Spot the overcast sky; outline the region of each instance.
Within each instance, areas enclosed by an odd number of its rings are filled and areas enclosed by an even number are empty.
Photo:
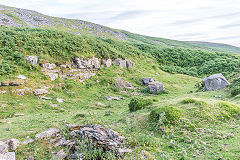
[[[118,29],[122,29],[136,33],[158,37],[189,41],[206,41],[230,44],[240,47],[240,0],[0,0],[0,4],[22,8],[35,10],[44,14],[61,17],[79,19],[88,21]]]

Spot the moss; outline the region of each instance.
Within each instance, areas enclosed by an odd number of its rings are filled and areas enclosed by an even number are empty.
[[[172,106],[162,106],[164,107],[159,107],[152,110],[149,117],[152,122],[159,122],[160,120],[164,123],[166,124],[170,123],[172,124],[177,122],[182,116],[182,110],[180,108]]]
[[[129,104],[128,103],[129,109],[131,112],[132,112],[145,108],[146,106],[151,105],[153,104],[153,100],[149,99],[139,98],[132,98]]]

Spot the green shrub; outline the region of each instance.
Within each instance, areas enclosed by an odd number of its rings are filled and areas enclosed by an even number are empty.
[[[182,102],[182,103],[187,104],[194,103],[196,105],[201,106],[205,106],[208,104],[206,102],[197,100],[191,98],[187,98],[188,99],[184,99]]]
[[[154,104],[152,103],[154,102],[150,99],[138,98],[132,98],[129,104],[128,103],[129,109],[131,112],[132,112],[142,109],[147,106],[150,105]]]
[[[233,118],[231,117],[239,118],[240,114],[240,107],[236,106],[236,105],[225,102],[219,102],[218,105],[220,108],[222,116],[226,118]]]
[[[149,117],[152,122],[154,122],[159,123],[157,122],[161,121],[166,124],[173,124],[177,122],[182,116],[182,110],[180,108],[172,106],[165,106],[161,107],[158,107],[152,110]]]
[[[236,96],[240,94],[240,87],[238,86],[234,87],[231,89],[231,94],[232,96]]]

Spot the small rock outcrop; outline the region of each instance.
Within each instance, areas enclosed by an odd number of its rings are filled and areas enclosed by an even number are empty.
[[[6,154],[8,151],[8,145],[4,142],[0,141],[0,154]]]
[[[204,90],[207,91],[211,91],[223,89],[230,84],[222,74],[221,73],[219,74],[215,74],[205,78],[203,78],[202,82],[204,86]]]
[[[39,65],[43,68],[51,70],[56,68],[56,65],[55,64],[47,63],[42,63]]]
[[[40,139],[45,140],[50,139],[48,138],[58,135],[56,134],[60,132],[60,130],[56,128],[48,128],[46,131],[39,133],[35,135],[35,140],[39,140]]]
[[[75,58],[73,62],[74,62],[77,68],[82,69],[99,69],[101,65],[101,61],[97,58],[94,58],[93,56],[93,58],[86,60],[82,58],[81,59],[79,58]]]
[[[45,89],[35,89],[34,91],[33,89],[33,94],[36,96],[46,94],[49,92]]]
[[[20,143],[18,139],[13,138],[8,140],[8,145],[10,150],[15,151],[19,145]]]
[[[58,78],[58,74],[56,73],[46,73],[46,76],[47,74],[50,78],[52,82],[53,81],[57,79]]]
[[[24,57],[28,62],[29,63],[33,66],[37,66],[38,58],[37,56],[26,56]]]
[[[115,86],[116,88],[120,88],[122,90],[127,89],[134,90],[135,89],[132,85],[132,84],[128,82],[123,80],[119,77],[117,77],[116,80]]]
[[[151,93],[156,94],[164,90],[164,88],[163,84],[157,81],[153,78],[147,77],[149,78],[143,78],[142,80],[143,84],[147,86],[148,91]]]
[[[120,58],[117,59],[113,62],[118,66],[122,68],[132,68],[133,66],[133,62],[129,60],[123,60]]]
[[[147,85],[151,82],[155,82],[155,79],[153,78],[147,77],[149,78],[143,78],[142,80],[144,85]]]
[[[102,59],[102,65],[104,65],[106,67],[110,67],[112,64],[112,60],[111,59],[107,59],[106,61],[106,59]]]

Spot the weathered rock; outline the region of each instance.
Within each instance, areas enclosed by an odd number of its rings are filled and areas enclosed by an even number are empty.
[[[32,139],[28,139],[22,142],[23,145],[27,145],[34,142],[34,140]]]
[[[83,59],[77,58],[74,59],[74,63],[76,64],[77,68],[82,69],[96,69],[100,68],[100,64],[101,64],[99,59],[98,58],[94,58],[94,57],[92,58],[87,60]]]
[[[37,56],[26,56],[24,57],[28,62],[29,63],[33,66],[37,66],[38,58]]]
[[[96,104],[97,106],[106,107],[106,105],[102,103],[99,102]]]
[[[117,101],[121,99],[122,98],[117,97],[107,96],[105,96],[106,99],[110,101],[113,100],[117,100]]]
[[[18,75],[17,78],[19,79],[26,80],[27,79],[26,76],[22,75]]]
[[[24,114],[22,113],[15,113],[14,116],[24,116]]]
[[[55,136],[56,134],[60,132],[60,130],[56,128],[48,128],[46,131],[39,133],[35,135],[35,140],[41,139],[46,140],[51,137]]]
[[[133,151],[131,149],[125,148],[119,148],[118,152],[119,152],[120,155],[122,155],[126,153],[131,153]]]
[[[20,143],[18,139],[13,138],[8,140],[9,149],[13,151],[15,151],[19,145]]]
[[[132,68],[133,66],[133,62],[130,60],[126,60],[126,67],[128,68]]]
[[[46,76],[47,74],[50,78],[52,82],[53,81],[57,79],[58,78],[58,74],[56,73],[46,73]]]
[[[41,97],[39,97],[39,99],[50,100],[53,98],[43,96]]]
[[[211,91],[223,89],[230,84],[222,74],[215,74],[213,75],[212,75],[203,79],[202,82],[204,85],[204,90],[207,91]]]
[[[115,59],[114,63],[121,68],[126,68],[126,60],[123,60],[120,58],[116,59]]]
[[[8,151],[8,145],[4,142],[0,141],[0,154],[6,154]]]
[[[163,84],[159,82],[155,81],[157,82],[149,82],[147,87],[150,92],[155,94],[160,92],[164,90]]]
[[[56,154],[53,154],[53,160],[62,160],[66,158],[67,156],[67,155],[64,151],[63,149],[61,150]]]
[[[35,89],[34,91],[33,89],[33,94],[36,96],[46,94],[49,92],[45,89]]]
[[[10,82],[9,85],[12,86],[19,86],[24,84],[24,82],[17,81],[15,82]]]
[[[120,88],[122,90],[127,89],[134,90],[135,88],[131,85],[132,84],[128,82],[123,80],[119,77],[117,77],[116,80],[115,87]]]
[[[142,80],[144,85],[147,85],[151,82],[155,82],[155,79],[153,78],[147,77],[149,78],[143,78]]]
[[[56,68],[56,65],[55,64],[47,63],[43,63],[39,65],[43,68],[45,68],[51,70]]]
[[[5,154],[0,154],[0,160],[15,160],[15,152],[8,152]]]
[[[66,69],[67,67],[68,66],[63,64],[59,66],[61,67],[59,68],[63,68]]]
[[[112,64],[112,60],[111,59],[107,59],[106,61],[106,59],[102,59],[102,64],[107,67],[110,67]]]
[[[9,86],[9,82],[1,82],[1,86]]]
[[[63,103],[63,99],[59,98],[56,98],[56,101],[60,103]]]
[[[99,59],[98,58],[94,58],[94,57],[90,59],[91,68],[94,69],[99,69],[101,64]]]

